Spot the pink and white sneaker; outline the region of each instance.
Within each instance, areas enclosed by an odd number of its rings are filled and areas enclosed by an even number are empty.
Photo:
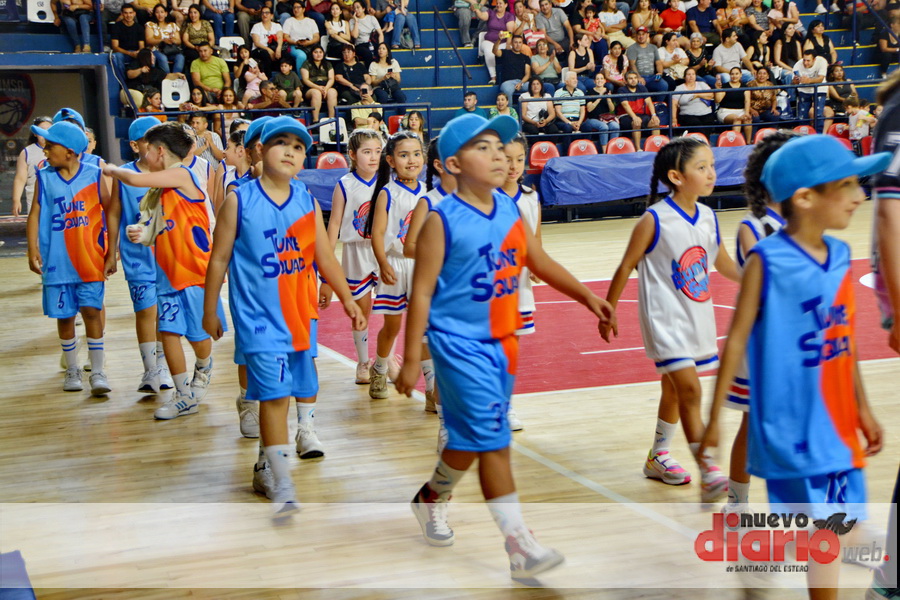
[[[651,448],[643,468],[643,472],[646,477],[660,480],[664,483],[671,485],[681,485],[691,482],[691,475],[670,455],[668,450],[661,451],[654,453]]]
[[[704,503],[712,503],[721,499],[727,495],[728,489],[728,479],[724,474],[719,466],[713,463],[709,457],[705,457],[698,460],[701,471],[701,501]]]

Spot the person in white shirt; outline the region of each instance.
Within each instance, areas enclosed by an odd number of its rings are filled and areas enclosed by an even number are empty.
[[[306,60],[311,47],[319,45],[320,39],[320,34],[315,21],[305,16],[305,4],[300,0],[295,0],[292,5],[292,16],[284,22],[282,35],[285,47],[290,48],[290,53],[294,60],[297,73]]]
[[[824,118],[824,109],[827,96],[827,86],[797,87],[797,96],[798,118],[813,118],[813,125],[822,125]],[[794,73],[793,84],[816,84],[824,81],[827,73],[828,65],[827,61],[810,50],[805,50],[801,61],[797,62],[793,68]],[[815,109],[815,117],[813,117],[813,105]]]

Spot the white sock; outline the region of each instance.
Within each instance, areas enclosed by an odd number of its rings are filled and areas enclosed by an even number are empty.
[[[139,343],[139,348],[145,372],[148,372],[156,368],[157,364],[156,342],[147,342],[143,343]]]
[[[207,370],[210,366],[212,361],[211,356],[204,358],[199,358],[199,357],[195,359],[195,367],[199,370]]]
[[[442,404],[436,404],[436,406],[435,406],[438,418],[441,425],[442,427],[444,424],[444,420],[443,409]]]
[[[310,403],[303,403],[297,402],[296,404],[298,419],[298,424],[309,423],[311,426],[314,422],[314,415],[316,404],[316,402]]]
[[[353,330],[353,334],[354,344],[358,358],[358,363],[363,363],[367,364],[369,360],[368,345],[368,330],[358,331]]]
[[[749,494],[750,482],[738,482],[730,478],[729,477],[728,486],[728,504],[747,504],[749,501]]]
[[[190,385],[191,380],[188,373],[184,373],[176,374],[172,376],[174,382],[178,393],[188,396],[192,396],[192,393]]]
[[[671,441],[675,433],[677,427],[677,423],[669,423],[658,418],[656,428],[653,446],[652,448],[654,454],[663,451],[668,451],[670,447]]]
[[[376,360],[374,365],[374,369],[378,374],[383,374],[387,373],[388,369],[388,357],[376,356]]]
[[[440,458],[431,477],[426,486],[436,497],[429,501],[448,501],[453,490],[465,474],[466,470],[457,470],[450,467]]]
[[[68,340],[60,339],[61,346],[63,350],[66,363],[67,369],[78,368],[78,341],[77,336]]]
[[[524,522],[521,511],[521,507],[517,492],[514,492],[509,494],[488,500],[487,505],[492,517],[505,538],[513,535],[518,531],[522,529],[527,529]]]
[[[430,392],[434,390],[434,381],[435,377],[433,359],[421,360],[421,366],[425,382],[425,387],[427,392]]]
[[[162,342],[156,342],[156,352],[157,366],[168,369],[168,366]]]
[[[103,337],[99,338],[87,338],[87,341],[89,353],[89,359],[91,367],[93,373],[102,372],[104,367],[104,342]]]
[[[291,447],[288,445],[271,445],[264,448],[265,455],[268,463],[272,471],[276,488],[284,481],[291,481],[290,468],[288,458],[291,452]]]

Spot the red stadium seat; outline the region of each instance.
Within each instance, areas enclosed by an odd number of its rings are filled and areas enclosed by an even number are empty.
[[[294,119],[305,126],[307,125],[306,119],[304,118],[298,118],[300,117]]]
[[[845,123],[833,123],[829,128],[826,133],[835,137],[844,138],[849,139],[849,125]]]
[[[836,139],[844,145],[848,150],[853,151],[853,145],[851,141],[847,138],[840,137],[836,137]]]
[[[608,142],[605,152],[608,154],[624,154],[636,152],[636,149],[631,139],[624,137],[617,137]]]
[[[541,174],[545,165],[550,159],[560,157],[559,152],[555,144],[546,141],[542,141],[533,145],[530,149],[528,174]]]
[[[777,132],[777,129],[773,128],[763,128],[758,130],[754,136],[753,140],[753,144],[756,144],[766,137],[772,134]]]
[[[746,145],[746,141],[742,133],[733,131],[729,131],[719,134],[717,141],[717,147],[738,147]]]
[[[322,153],[318,156],[316,164],[316,169],[329,169],[348,168],[348,165],[344,156],[340,153],[332,151]]]
[[[398,131],[400,127],[403,117],[402,115],[393,115],[388,118],[388,129],[390,134],[392,135]]]
[[[699,132],[690,132],[685,134],[686,137],[692,137],[704,142],[708,145],[710,145],[708,137],[704,134]]]
[[[668,137],[664,135],[652,135],[646,139],[644,147],[644,152],[657,152],[670,141]]]
[[[815,129],[809,125],[800,125],[793,128],[793,131],[801,135],[810,135],[816,133]]]
[[[598,154],[598,150],[595,144],[589,140],[575,140],[569,145],[567,154],[570,156],[575,156],[594,155]]]
[[[867,156],[872,154],[873,146],[873,136],[865,136],[860,141],[860,145],[862,152],[862,156]]]

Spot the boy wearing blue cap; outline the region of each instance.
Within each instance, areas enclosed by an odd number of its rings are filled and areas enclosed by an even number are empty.
[[[882,171],[891,160],[888,152],[858,159],[830,135],[810,135],[791,140],[773,154],[765,164],[761,178],[773,201],[780,202],[787,226],[755,245],[746,263],[736,311],[722,357],[708,426],[700,450],[718,441],[718,413],[746,350],[751,384],[747,472],[766,479],[770,504],[783,510],[801,511],[816,519],[826,519],[834,513],[846,513],[848,519],[865,519],[865,457],[881,451],[882,433],[869,408],[858,369],[854,333],[855,306],[848,244],[823,234],[828,229],[846,229],[854,211],[865,198],[857,178]],[[826,567],[811,559],[808,580],[811,598],[837,598],[838,560]],[[860,443],[860,432],[867,442],[865,447]]]
[[[253,478],[253,488],[272,499],[276,520],[288,516],[299,508],[290,474],[287,418],[291,399],[315,397],[319,387],[311,353],[311,320],[315,310],[314,260],[325,279],[330,281],[355,329],[365,329],[365,318],[352,298],[341,267],[330,248],[320,209],[306,186],[293,178],[301,170],[312,139],[304,126],[290,117],[277,117],[265,124],[261,133],[262,169],[260,176],[229,193],[221,209],[205,286],[204,329],[217,340],[222,334],[222,323],[216,309],[219,292],[228,272],[230,308],[236,332],[236,349],[247,363],[247,398],[259,402],[260,451]]]
[[[134,309],[138,344],[144,371],[137,391],[155,394],[174,387],[165,357],[162,342],[158,341],[157,324],[157,310],[156,263],[150,246],[131,243],[128,239],[127,228],[139,223],[141,214],[140,203],[149,188],[132,186],[118,180],[112,187],[110,209],[107,214],[110,247],[119,248],[122,264]],[[131,123],[128,133],[130,146],[137,158],[121,167],[137,173],[147,173],[151,170],[144,157],[149,147],[144,136],[153,127],[160,124],[154,117],[141,117]]]
[[[83,389],[82,372],[77,363],[78,346],[75,331],[75,316],[80,311],[85,323],[92,373],[90,379],[92,395],[105,395],[111,390],[103,368],[103,328],[101,316],[106,280],[115,270],[115,260],[107,260],[108,249],[104,210],[109,204],[109,195],[98,167],[80,162],[79,156],[87,147],[87,137],[77,125],[59,121],[46,130],[32,126],[32,132],[45,138],[46,165],[36,171],[35,198],[27,222],[28,258],[31,270],[42,276],[44,314],[56,320],[66,366],[64,391],[79,391]]]
[[[456,117],[445,126],[438,140],[438,152],[446,170],[457,178],[457,191],[445,197],[426,219],[417,242],[412,292],[406,328],[406,356],[396,384],[399,393],[410,395],[419,376],[421,345],[426,326],[449,439],[430,480],[418,492],[410,504],[428,544],[448,547],[455,539],[447,520],[447,506],[453,489],[477,457],[482,491],[492,515],[504,537],[513,579],[529,579],[562,563],[563,555],[539,544],[523,520],[511,469],[507,412],[512,391],[518,352],[516,330],[521,327],[518,299],[519,274],[525,266],[551,286],[586,306],[604,324],[616,328],[613,308],[589,290],[543,251],[528,227],[524,226],[516,203],[497,189],[505,182],[509,166],[503,147],[518,132],[518,124],[509,116],[499,116],[491,120],[473,114]]]

